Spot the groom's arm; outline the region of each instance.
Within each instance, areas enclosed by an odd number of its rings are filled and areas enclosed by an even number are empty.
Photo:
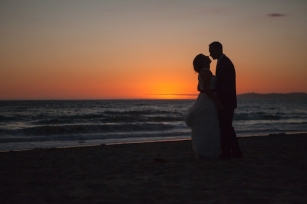
[[[222,62],[221,62],[218,79],[219,79],[218,84],[220,91],[222,91],[222,92],[227,90],[231,90],[232,89],[235,82],[235,71],[234,66],[230,60],[228,59],[226,59]]]
[[[234,66],[231,61],[227,58],[225,58],[220,62],[218,72],[216,73],[217,75],[217,81],[216,90],[220,99],[221,99],[222,103],[225,103],[225,101],[228,101],[228,96],[232,94],[235,88],[235,71]]]

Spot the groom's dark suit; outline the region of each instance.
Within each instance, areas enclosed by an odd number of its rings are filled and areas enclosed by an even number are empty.
[[[235,157],[242,154],[237,141],[236,134],[232,125],[234,110],[237,106],[236,89],[236,75],[234,66],[230,59],[224,54],[220,59],[217,64],[216,71],[217,82],[216,87],[216,91],[221,102],[223,107],[224,108],[218,111],[221,133],[221,149],[223,156],[230,157],[231,153]]]

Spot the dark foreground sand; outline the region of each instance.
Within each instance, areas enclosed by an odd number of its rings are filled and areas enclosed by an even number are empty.
[[[195,160],[190,141],[131,144],[107,146],[84,147],[60,149],[40,149],[18,152],[0,152],[0,203],[307,203],[307,134],[298,134],[294,135],[276,135],[261,137],[238,138],[245,157],[241,159],[206,161],[199,161]]]

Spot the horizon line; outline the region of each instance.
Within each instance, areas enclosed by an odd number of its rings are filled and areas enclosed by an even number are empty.
[[[137,97],[139,98],[134,97],[136,98],[56,98],[50,99],[52,98],[43,98],[39,99],[37,98],[29,99],[31,98],[25,99],[16,99],[18,98],[12,99],[0,99],[0,101],[19,101],[17,100],[24,101],[30,101],[39,100],[43,101],[58,100],[194,100],[190,98],[147,98]],[[306,94],[307,96],[307,92],[290,92],[282,93],[278,92],[264,93],[252,92],[249,92],[245,93],[237,94],[237,96],[248,94],[268,95],[273,94],[284,94],[282,95],[291,94]],[[196,96],[199,94],[142,94],[149,96],[149,95],[154,96]]]

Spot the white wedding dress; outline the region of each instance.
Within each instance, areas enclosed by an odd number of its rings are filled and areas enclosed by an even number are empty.
[[[195,103],[189,109],[185,117],[185,121],[187,126],[191,128],[192,132],[192,145],[195,152],[198,157],[211,158],[218,158],[220,151],[220,132],[218,116],[213,100],[208,97],[205,93],[200,93]],[[210,89],[214,89],[216,82],[216,77],[212,76],[210,83]],[[202,83],[200,76],[198,76],[198,90],[201,91]]]

